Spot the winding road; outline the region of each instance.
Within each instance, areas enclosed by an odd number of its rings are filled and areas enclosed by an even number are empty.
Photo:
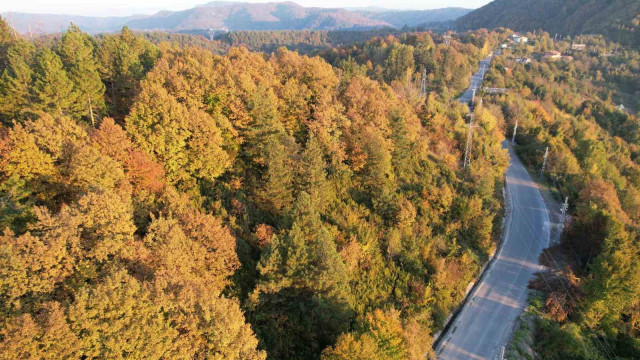
[[[508,150],[511,160],[505,176],[507,204],[507,215],[502,246],[468,298],[467,302],[441,337],[435,351],[439,360],[468,359],[500,359],[503,346],[507,345],[515,320],[523,310],[527,303],[528,293],[527,285],[533,274],[543,268],[537,260],[543,249],[547,247],[550,239],[550,232],[548,212],[538,189],[509,143],[505,141],[502,146]],[[472,80],[472,86],[465,94],[480,87],[486,69],[492,57],[488,57]],[[460,98],[461,102],[470,101],[472,94],[467,98]]]

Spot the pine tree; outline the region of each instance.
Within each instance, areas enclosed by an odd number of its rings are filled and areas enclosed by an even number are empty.
[[[306,148],[302,155],[301,168],[299,171],[299,176],[300,190],[307,192],[309,195],[313,206],[317,211],[322,212],[328,203],[329,203],[335,198],[335,194],[328,181],[327,176],[325,162],[323,158],[323,152],[319,142],[313,135],[308,139]]]
[[[324,225],[317,211],[313,209],[309,195],[302,192],[297,199],[293,210],[294,222],[290,231],[282,236],[274,236],[263,254],[258,267],[261,276],[261,280],[251,298],[252,303],[255,307],[254,318],[257,330],[267,345],[268,353],[276,358],[306,359],[312,357],[335,340],[338,335],[346,330],[351,314],[348,303],[350,297],[346,271],[341,258],[337,251],[333,235]]]
[[[98,49],[99,71],[105,85],[108,96],[107,101],[109,113],[117,120],[121,120],[129,111],[139,90],[139,82],[152,67],[159,55],[159,51],[153,44],[135,35],[125,26],[120,34],[109,35],[105,36]]]
[[[97,64],[94,53],[94,44],[88,35],[84,33],[72,23],[68,30],[62,37],[59,48],[59,53],[65,68],[70,78],[74,85],[74,90],[78,99],[74,111],[80,115],[89,118],[93,126],[95,126],[95,115],[101,113],[105,107],[104,100],[105,87],[101,80]]]
[[[32,67],[35,60],[35,48],[32,43],[24,41],[16,41],[8,50],[6,56],[6,67],[0,78],[0,120],[5,123],[15,120],[22,120],[22,116],[31,106],[30,92],[32,87],[33,75]]]
[[[275,216],[284,210],[288,210],[293,202],[293,191],[292,187],[294,174],[291,167],[291,160],[289,156],[288,148],[274,137],[268,140],[266,150],[266,170],[263,176],[263,181],[262,188],[257,195],[265,210]]]
[[[34,105],[35,109],[58,113],[62,115],[72,113],[76,97],[73,91],[73,83],[63,69],[63,65],[58,55],[48,48],[44,47],[38,52],[37,57],[35,73],[34,93],[35,93]]]
[[[10,46],[17,38],[15,30],[11,28],[7,22],[0,16],[0,73],[3,72],[6,66],[6,55],[8,50]]]

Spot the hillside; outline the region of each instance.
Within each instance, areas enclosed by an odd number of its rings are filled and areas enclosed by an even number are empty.
[[[388,26],[386,22],[367,18],[359,14],[341,9],[306,8],[291,2],[276,2],[272,3],[211,3],[183,11],[173,12],[165,11],[150,17],[130,21],[128,25],[133,28],[144,30],[156,29],[189,30],[213,28],[214,29],[246,30],[313,29],[366,28]]]
[[[447,8],[427,10],[406,10],[402,11],[386,10],[370,10],[358,11],[365,17],[386,22],[398,28],[401,28],[406,25],[410,27],[417,26],[429,23],[448,21],[455,20],[472,11],[472,9],[460,8],[450,7],[452,8]]]
[[[469,77],[478,59],[503,39],[485,32],[455,35],[448,46],[440,34],[410,33],[373,39],[362,45],[338,48],[323,57],[309,57],[282,49],[268,57],[239,46],[217,56],[203,47],[157,46],[129,29],[93,37],[72,26],[53,42],[16,37],[9,25],[0,19],[0,230],[0,356],[4,360],[41,359],[126,359],[325,360],[422,360],[431,355],[432,334],[439,330],[495,247],[502,210],[500,191],[508,159],[501,147],[500,121],[488,112],[477,113],[474,139],[480,145],[468,152],[473,167],[462,168],[467,107],[449,99]],[[422,96],[416,86],[423,69],[430,69]]]
[[[616,41],[637,46],[640,42],[640,1],[632,0],[496,0],[456,20],[456,27],[461,30],[484,28],[506,27],[518,31],[533,31],[541,28],[547,32],[568,35],[591,33],[603,34]]]
[[[354,11],[345,9],[304,7],[291,2],[251,3],[237,2],[212,2],[182,11],[161,11],[153,15],[137,15],[122,17],[93,17],[69,15],[35,14],[10,12],[1,14],[20,33],[46,34],[64,32],[71,21],[84,31],[91,33],[112,32],[120,30],[124,26],[137,30],[191,31],[212,29],[219,30],[304,30],[366,29],[388,27],[414,26],[437,21],[451,21],[469,12],[469,9],[453,8],[408,11],[382,10],[373,11],[369,9]]]

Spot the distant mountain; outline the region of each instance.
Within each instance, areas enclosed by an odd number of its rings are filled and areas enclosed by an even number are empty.
[[[594,33],[603,34],[617,41],[638,45],[640,41],[640,0],[496,0],[456,20],[456,28],[463,30],[483,28],[507,27],[517,31],[529,31],[542,29],[550,33],[557,33],[567,35]]]
[[[306,8],[291,2],[265,3],[219,3],[215,2],[183,11],[174,12],[164,11],[150,17],[130,21],[127,25],[133,28],[143,30],[162,29],[175,30],[220,29],[227,28],[231,30],[276,30],[287,29],[291,30],[308,29],[323,30],[353,28],[369,28],[387,26],[391,25],[383,21],[367,18],[359,14],[342,9]]]
[[[471,11],[466,9],[450,8],[434,10],[398,11],[377,8],[373,9],[369,8],[356,10],[304,7],[291,2],[251,3],[237,2],[212,2],[181,11],[162,11],[152,15],[138,15],[123,17],[92,17],[65,15],[14,13],[2,14],[16,30],[22,33],[34,32],[40,34],[64,31],[71,21],[85,31],[93,33],[117,31],[125,25],[135,30],[189,31],[210,29],[219,30],[300,30],[372,29],[370,28],[414,26],[437,21],[452,20]]]
[[[387,22],[395,27],[400,28],[406,25],[410,27],[431,23],[450,21],[455,20],[469,13],[472,9],[450,7],[452,8],[447,8],[428,10],[382,10],[378,9],[370,10],[362,10],[357,12],[368,18]]]
[[[139,18],[144,17],[144,15],[121,17],[95,17],[68,15],[42,14],[8,12],[0,14],[10,23],[8,24],[24,35],[30,32],[36,34],[50,34],[65,31],[71,22],[75,24],[85,31],[90,33],[111,32],[120,29],[130,21]]]

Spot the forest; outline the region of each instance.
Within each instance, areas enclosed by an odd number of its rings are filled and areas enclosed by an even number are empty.
[[[530,43],[508,46],[493,62],[485,80],[487,87],[506,89],[504,94],[478,93],[470,166],[463,167],[469,107],[456,100],[471,80],[479,61],[510,38],[511,30],[476,30],[444,36],[431,31],[312,32],[233,32],[213,40],[187,34],[122,31],[91,36],[72,24],[63,34],[38,38],[22,37],[0,18],[0,353],[7,359],[220,359],[417,360],[434,356],[432,342],[498,247],[505,208],[503,185],[509,157],[502,144],[518,123],[515,149],[533,176],[571,205],[560,244],[544,252],[540,262],[549,268],[529,284],[537,292],[528,311],[536,314],[533,349],[541,359],[636,359],[640,353],[640,162],[640,53],[601,36],[552,37],[544,32],[529,33]],[[544,173],[539,176],[546,147],[550,149]],[[560,51],[561,59],[544,57],[551,51]]]
[[[640,3],[636,0],[495,0],[455,20],[456,29],[463,30],[502,27],[521,32],[534,31],[542,29],[553,36],[557,34],[561,36],[574,36],[586,34],[599,34],[616,43],[637,49],[640,44],[640,37],[638,33],[640,29]]]
[[[426,33],[378,38],[311,57],[281,48],[268,55],[233,46],[221,54],[201,46],[171,40],[154,42],[125,28],[120,33],[91,36],[72,25],[61,36],[32,40],[17,36],[5,22],[0,22],[0,324],[0,351],[6,359],[106,358],[245,359],[421,359],[432,352],[432,336],[462,299],[467,286],[495,250],[503,211],[502,180],[509,159],[502,147],[504,120],[487,111],[478,111],[472,167],[462,169],[467,107],[454,100],[472,73],[475,61],[487,54],[507,33],[481,31],[460,35],[446,45],[439,34]],[[418,89],[423,70],[427,74],[425,94]]]
[[[555,190],[560,201],[568,197],[571,215],[565,225],[566,229],[559,245],[544,253],[540,261],[551,268],[530,285],[543,293],[534,302],[535,313],[539,316],[534,348],[541,359],[637,359],[640,353],[640,246],[638,239],[640,215],[640,167],[639,162],[640,118],[632,112],[640,109],[640,53],[606,40],[601,36],[579,36],[554,42],[548,33],[528,34],[536,40],[527,45],[521,44],[505,50],[503,56],[496,59],[487,75],[488,86],[509,89],[505,95],[484,94],[485,104],[495,109],[496,116],[504,117],[507,132],[511,132],[517,122],[516,148],[521,159],[529,165],[532,173],[540,173],[544,151],[548,146],[549,154],[543,179]],[[559,60],[551,61],[542,57],[544,52],[559,50],[564,56]],[[573,43],[585,44],[584,50],[573,50]],[[515,62],[517,58],[529,58],[531,63]]]

